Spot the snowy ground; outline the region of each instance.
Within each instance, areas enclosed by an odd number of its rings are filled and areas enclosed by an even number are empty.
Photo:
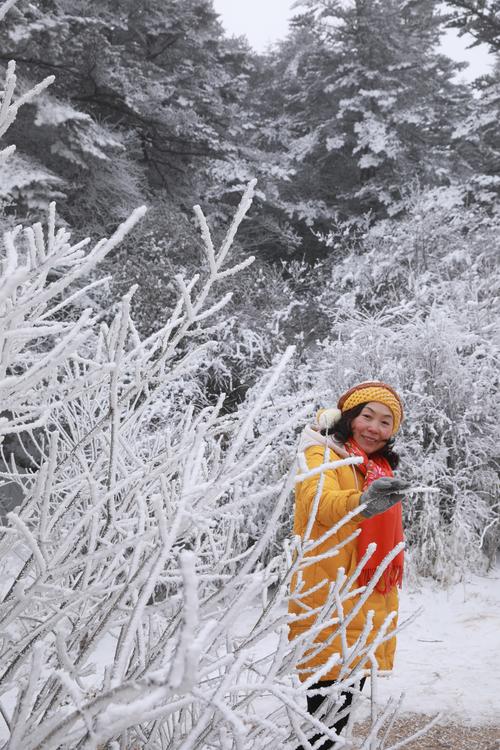
[[[403,591],[401,598],[401,620],[422,607],[423,611],[419,618],[399,635],[395,669],[390,678],[379,679],[379,698],[384,702],[391,696],[397,698],[403,691],[406,695],[401,713],[426,714],[433,716],[440,711],[443,715],[443,721],[474,725],[500,725],[500,566],[485,577],[468,575],[467,582],[443,590],[431,581],[424,581],[419,591]]]

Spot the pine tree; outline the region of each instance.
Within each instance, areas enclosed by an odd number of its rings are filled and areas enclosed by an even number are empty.
[[[493,50],[500,51],[500,0],[447,0],[447,4],[451,9],[449,25],[458,29],[461,34],[467,33],[473,37],[476,45],[483,43],[489,44]]]
[[[354,0],[348,3],[311,1],[304,3],[306,11],[294,19],[295,30],[281,54],[294,54],[283,83],[286,88],[285,110],[291,121],[290,126],[296,153],[297,182],[310,196],[315,205],[314,219],[319,221],[338,212],[350,216],[372,210],[375,214],[394,213],[400,210],[401,188],[415,179],[424,184],[441,184],[451,180],[461,165],[453,160],[449,147],[450,134],[471,93],[451,80],[460,66],[436,51],[443,24],[436,3],[431,0],[416,3],[409,0]]]
[[[117,218],[114,214],[126,213],[145,192],[163,193],[172,204],[186,209],[207,190],[213,165],[234,157],[240,133],[238,105],[244,93],[247,74],[246,50],[235,40],[226,40],[210,0],[148,0],[139,4],[128,0],[87,0],[84,5],[73,0],[43,0],[15,12],[1,34],[2,59],[17,57],[20,75],[27,82],[48,71],[57,73],[53,91],[27,110],[19,128],[18,147],[34,171],[38,164],[38,181],[43,189],[52,180],[67,198],[60,208],[68,221],[78,223],[101,217],[104,225]]]
[[[497,205],[500,192],[500,135],[498,129],[498,114],[500,110],[500,60],[490,75],[482,77],[475,83],[478,94],[469,104],[467,116],[458,124],[452,135],[453,148],[463,153],[469,165],[469,173],[463,184],[463,190],[469,200],[489,205],[493,210]]]
[[[481,44],[488,45],[493,65],[490,73],[475,80],[476,95],[469,103],[467,115],[458,124],[452,136],[454,148],[465,154],[471,170],[469,177],[464,186],[468,199],[495,206],[500,192],[500,137],[498,131],[498,114],[500,110],[500,2],[496,0],[483,0],[479,2],[469,2],[469,0],[449,0],[448,26],[458,28],[460,37],[466,34],[472,39],[471,47]]]

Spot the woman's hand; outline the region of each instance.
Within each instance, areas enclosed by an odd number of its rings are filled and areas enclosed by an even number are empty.
[[[392,477],[383,477],[372,482],[367,489],[360,497],[360,504],[366,504],[366,507],[359,513],[362,518],[371,518],[387,510],[398,502],[402,501],[404,497],[404,492],[410,485],[403,480]]]

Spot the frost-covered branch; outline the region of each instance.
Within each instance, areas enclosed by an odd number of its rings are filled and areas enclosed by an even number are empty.
[[[355,646],[347,650],[344,628],[368,597],[373,586],[360,593],[359,604],[344,616],[344,606],[356,589],[356,573],[338,578],[325,605],[318,612],[309,633],[288,643],[286,603],[299,592],[289,588],[294,573],[300,583],[302,569],[322,556],[310,539],[295,540],[262,564],[295,482],[296,467],[287,468],[269,488],[267,474],[273,448],[303,417],[309,405],[290,398],[288,418],[282,418],[283,400],[273,406],[272,392],[292,361],[292,348],[282,355],[233,414],[223,413],[224,397],[196,412],[190,390],[211,349],[190,339],[187,355],[184,345],[190,330],[204,321],[206,290],[218,281],[209,260],[207,274],[185,284],[170,319],[158,334],[141,341],[130,317],[128,294],[109,325],[98,325],[90,312],[79,329],[89,334],[84,342],[62,333],[62,342],[73,342],[61,351],[58,383],[40,377],[48,362],[43,352],[18,376],[5,375],[4,385],[21,400],[34,390],[48,410],[40,444],[40,467],[34,475],[24,475],[9,464],[2,475],[21,486],[25,498],[0,542],[2,574],[0,621],[2,632],[0,687],[4,690],[2,704],[10,729],[9,748],[92,747],[122,736],[161,749],[169,746],[200,748],[222,736],[238,748],[251,741],[256,749],[268,746],[271,737],[294,742],[323,723],[304,711],[304,689],[322,676],[317,668],[301,686],[291,676],[324,625],[333,623],[345,647],[335,657],[348,690],[377,645],[392,636],[389,619],[377,635],[372,633],[370,620]],[[23,312],[16,317],[13,303],[4,307],[13,320],[11,331],[27,330],[26,318],[48,311],[46,267],[43,260],[27,268],[32,293],[15,297]],[[58,246],[52,229],[51,255],[70,258],[55,283],[72,293],[64,279],[88,268],[106,249],[102,242],[85,257],[66,241]],[[258,510],[259,498],[270,493],[276,498],[264,532],[249,546],[244,525]],[[271,708],[263,715],[253,709],[265,695],[272,696]],[[42,644],[40,670],[29,667],[38,644]],[[4,352],[21,360],[25,348],[4,345]],[[264,411],[273,428],[255,430]],[[40,258],[41,232],[35,242],[35,259]],[[47,388],[58,397],[47,403]]]

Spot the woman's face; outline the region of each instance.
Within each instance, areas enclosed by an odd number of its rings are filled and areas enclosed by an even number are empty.
[[[359,415],[352,420],[351,427],[353,437],[357,444],[369,455],[382,449],[391,436],[393,429],[393,416],[391,410],[384,404],[377,402],[369,402],[363,408]]]

